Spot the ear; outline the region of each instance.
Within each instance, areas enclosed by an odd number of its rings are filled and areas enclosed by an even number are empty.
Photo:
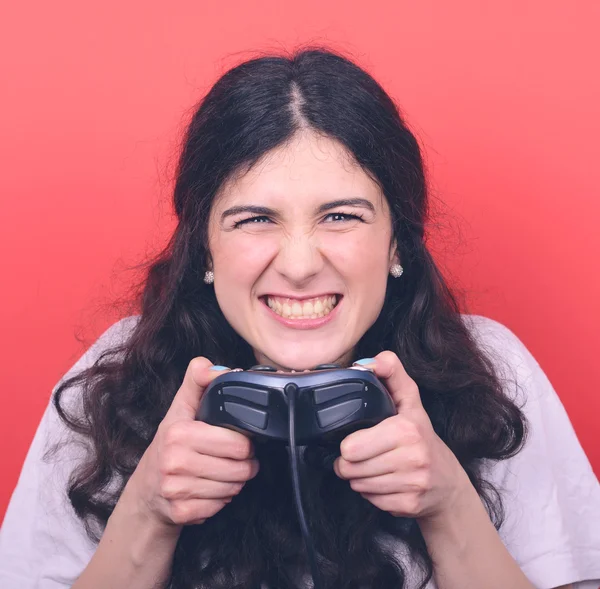
[[[397,248],[397,244],[396,239],[393,239],[391,245],[390,244],[389,257],[389,262],[390,266],[394,264],[400,264],[400,257]]]
[[[205,268],[204,266],[205,271],[213,271],[213,267],[212,256],[211,256],[209,251],[207,251],[205,257]]]

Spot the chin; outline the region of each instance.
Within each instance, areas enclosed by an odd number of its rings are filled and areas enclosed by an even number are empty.
[[[270,363],[280,370],[287,371],[291,370],[298,371],[310,370],[318,365],[326,362],[318,360],[319,361],[297,358],[292,359],[276,358]]]
[[[297,371],[310,370],[319,364],[334,363],[340,363],[340,357],[344,354],[328,353],[320,353],[316,354],[314,350],[302,352],[298,351],[292,354],[281,353],[281,349],[266,356],[269,358],[268,363],[282,370],[293,370]]]

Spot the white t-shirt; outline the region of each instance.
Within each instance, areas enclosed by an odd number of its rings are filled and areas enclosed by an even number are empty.
[[[510,460],[486,463],[489,477],[502,492],[507,519],[499,532],[504,544],[536,588],[549,589],[570,583],[577,589],[597,589],[600,585],[600,486],[580,445],[559,398],[538,363],[514,334],[504,326],[490,319],[472,315],[462,317],[507,381],[507,393],[521,403],[530,425],[530,435],[524,449]],[[0,536],[0,588],[5,589],[63,589],[71,586],[92,557],[96,547],[87,537],[80,521],[72,511],[65,492],[69,475],[81,454],[76,445],[65,446],[59,460],[49,463],[41,459],[48,444],[71,435],[59,419],[53,407],[49,403],[36,433],[8,508]],[[66,378],[92,365],[103,350],[125,339],[138,320],[137,315],[119,321],[108,329],[68,372]],[[407,589],[416,588],[417,576],[415,569]],[[519,394],[510,383],[511,379],[519,383]],[[427,589],[436,589],[433,581]],[[400,545],[397,554],[404,555]]]

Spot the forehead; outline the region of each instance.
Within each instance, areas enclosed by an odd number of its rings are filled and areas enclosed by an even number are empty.
[[[221,188],[213,206],[215,211],[241,203],[250,203],[281,207],[289,205],[311,205],[342,198],[362,197],[371,200],[375,206],[384,206],[382,193],[378,185],[358,164],[350,152],[338,141],[311,133],[303,133],[296,136],[288,143],[268,153],[249,170],[238,174],[225,183]]]

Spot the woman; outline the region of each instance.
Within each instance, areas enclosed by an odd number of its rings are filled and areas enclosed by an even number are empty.
[[[303,455],[306,508],[326,587],[345,588],[597,588],[600,577],[600,489],[557,396],[536,361],[508,329],[484,317],[462,315],[426,247],[427,193],[419,147],[391,100],[369,75],[342,57],[328,51],[309,50],[291,57],[257,58],[231,70],[216,83],[194,115],[185,138],[173,197],[179,224],[167,249],[151,266],[142,294],[140,315],[126,318],[109,329],[60,382],[34,441],[7,514],[0,549],[3,587],[145,588],[149,587],[239,589],[310,587],[310,574],[294,509],[285,445],[255,443],[245,435],[193,420],[205,387],[225,369],[263,363],[287,370],[304,370],[326,362],[369,365],[386,385],[396,404],[397,415],[346,437],[338,448],[308,446]],[[44,450],[50,442],[56,446],[43,462]]]

